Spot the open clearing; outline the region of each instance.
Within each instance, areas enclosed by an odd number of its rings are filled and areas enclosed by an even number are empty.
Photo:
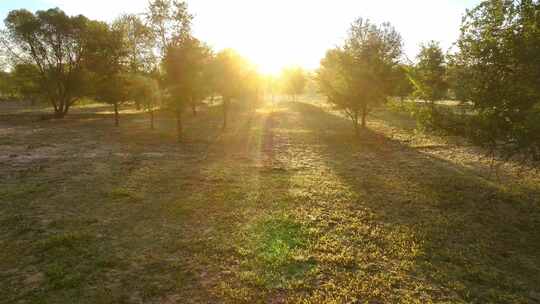
[[[0,218],[0,303],[465,303],[540,303],[540,181],[536,172],[507,164],[500,165],[498,177],[490,173],[490,162],[457,138],[450,140],[414,133],[414,122],[384,110],[375,113],[368,130],[355,139],[349,122],[322,107],[310,102],[286,103],[233,113],[229,130],[221,133],[219,108],[203,109],[195,120],[186,112],[186,144],[175,144],[174,117],[159,113],[156,132],[149,130],[146,115],[132,110],[121,116],[121,128],[114,128],[109,106],[88,106],[75,109],[63,120],[39,121],[39,113],[17,113],[13,108],[0,111]]]

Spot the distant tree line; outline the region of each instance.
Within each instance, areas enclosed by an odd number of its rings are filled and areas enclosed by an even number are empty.
[[[173,112],[177,121],[178,139],[182,141],[183,135],[182,115],[189,107],[196,116],[198,106],[207,101],[214,101],[216,96],[221,96],[223,119],[222,127],[226,128],[232,101],[249,100],[256,102],[269,86],[253,65],[233,50],[227,49],[216,53],[206,44],[193,36],[191,28],[193,16],[189,13],[186,2],[173,0],[151,0],[144,15],[122,15],[110,24],[89,19],[84,16],[69,16],[57,8],[32,13],[24,9],[11,11],[5,20],[5,27],[0,36],[2,58],[6,59],[10,68],[0,72],[0,91],[2,99],[14,99],[27,100],[33,103],[48,103],[54,108],[54,118],[63,118],[76,103],[83,98],[90,98],[111,104],[114,108],[115,126],[119,125],[120,108],[126,103],[135,104],[136,108],[149,113],[150,125],[154,129],[154,110],[165,109]],[[285,71],[279,82],[279,91],[294,96],[302,93],[307,75],[301,68]]]

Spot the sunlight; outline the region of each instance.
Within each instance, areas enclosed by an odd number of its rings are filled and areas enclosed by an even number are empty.
[[[269,56],[265,58],[251,59],[258,68],[259,71],[265,75],[269,75],[276,76],[286,67],[286,64],[282,63],[284,62],[283,58],[273,57],[270,54]]]
[[[305,69],[316,69],[318,61],[312,58],[317,58],[323,55],[311,49],[301,49],[299,48],[291,49],[285,46],[292,46],[298,43],[293,37],[283,35],[279,38],[281,43],[277,43],[278,40],[259,40],[246,40],[240,36],[234,42],[234,48],[238,50],[241,54],[251,61],[258,69],[262,74],[277,76],[286,66],[299,66]],[[273,38],[272,29],[266,24],[255,24],[249,29],[245,29],[245,35],[252,37],[256,37],[262,33],[262,36],[271,39]],[[304,59],[311,58],[308,60]]]

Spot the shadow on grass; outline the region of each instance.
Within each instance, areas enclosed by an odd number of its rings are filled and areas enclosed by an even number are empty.
[[[317,147],[317,152],[324,162],[352,192],[351,209],[368,207],[368,212],[373,212],[376,225],[380,225],[387,235],[389,244],[382,246],[383,250],[391,259],[411,265],[401,269],[408,272],[397,284],[420,279],[426,286],[418,284],[417,288],[424,288],[423,292],[436,296],[446,296],[457,300],[499,303],[531,301],[530,295],[538,291],[540,284],[540,209],[538,201],[539,193],[532,189],[520,194],[509,191],[506,187],[481,177],[473,170],[424,154],[367,129],[357,138],[353,137],[349,121],[305,103],[291,103],[287,105],[301,118],[300,127],[310,131],[308,143]],[[405,239],[392,239],[392,234],[406,231]]]

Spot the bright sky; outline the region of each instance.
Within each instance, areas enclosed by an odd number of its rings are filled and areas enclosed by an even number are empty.
[[[358,17],[364,17],[376,22],[390,21],[403,36],[406,53],[411,59],[415,57],[420,43],[431,40],[439,40],[445,49],[449,49],[459,34],[459,26],[465,10],[478,4],[480,0],[296,0],[188,0],[190,12],[195,15],[194,27],[195,35],[217,49],[234,48],[258,65],[262,71],[273,73],[288,65],[299,65],[309,69],[316,69],[327,49],[342,42],[352,21]],[[57,6],[70,14],[83,14],[93,19],[110,21],[122,13],[138,13],[144,11],[148,0],[0,0],[0,18],[4,19],[9,10],[22,7],[33,10]]]

